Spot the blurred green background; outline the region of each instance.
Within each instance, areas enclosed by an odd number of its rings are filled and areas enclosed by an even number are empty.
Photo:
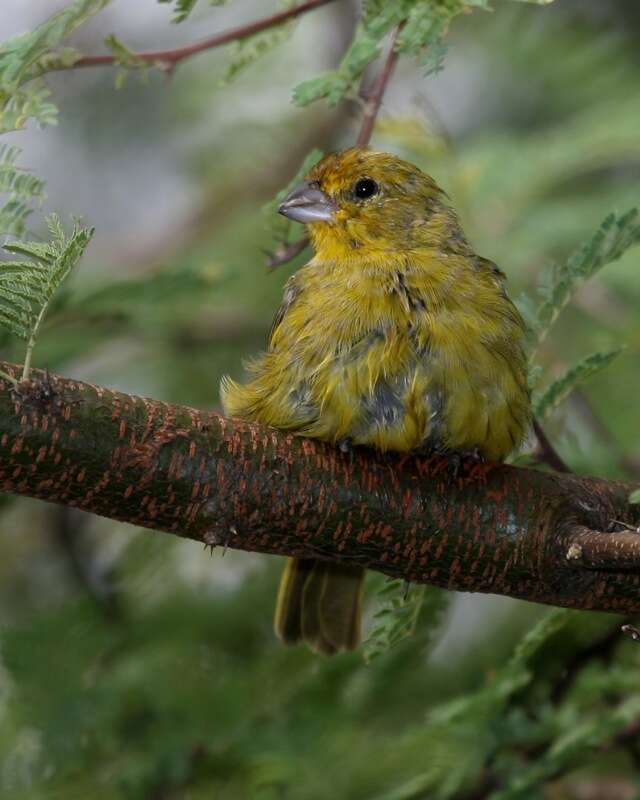
[[[327,659],[279,646],[270,628],[280,560],[231,552],[209,556],[200,546],[37,502],[5,497],[0,510],[0,795],[9,798],[239,799],[406,798],[640,799],[640,758],[633,726],[640,717],[640,648],[617,633],[621,621],[613,616],[560,612],[502,598],[448,594],[430,589],[419,596],[416,633],[365,664],[361,652]],[[24,148],[23,163],[48,181],[44,210],[79,214],[98,229],[87,255],[49,318],[34,363],[77,378],[173,402],[217,408],[220,376],[242,376],[242,360],[262,348],[286,278],[307,257],[269,272],[264,253],[277,245],[277,223],[264,206],[294,176],[309,150],[347,147],[357,132],[361,107],[351,99],[332,109],[321,103],[300,110],[289,102],[293,85],[335,65],[350,39],[359,14],[357,3],[335,2],[299,19],[292,36],[228,82],[229,48],[211,51],[182,64],[172,76],[131,74],[117,91],[112,69],[74,70],[46,78],[61,111],[58,127],[23,131],[1,137]],[[624,212],[640,201],[640,7],[636,0],[559,0],[548,7],[502,1],[489,13],[475,12],[453,23],[443,72],[427,77],[413,61],[402,59],[387,91],[372,145],[401,154],[432,174],[449,194],[477,251],[508,273],[511,297],[535,296],[542,275],[591,235],[610,211]],[[636,248],[582,287],[539,353],[543,386],[587,354],[624,345],[626,350],[603,372],[576,390],[546,424],[550,439],[577,472],[640,479],[637,397],[640,393],[640,252]],[[114,30],[134,50],[180,45],[268,13],[271,3],[202,4],[181,26],[170,25],[170,9],[150,0],[109,5],[71,38],[84,53],[103,52],[103,36]],[[0,41],[32,27],[66,3],[49,0],[2,0]],[[371,575],[368,586],[368,620],[385,603],[382,577]],[[22,361],[22,346],[4,338],[1,357]]]

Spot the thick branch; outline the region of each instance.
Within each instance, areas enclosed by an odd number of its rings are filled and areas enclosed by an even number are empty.
[[[346,455],[327,445],[257,425],[226,419],[215,413],[122,394],[80,382],[36,373],[38,382],[12,389],[8,381],[0,381],[0,487],[6,491],[40,498],[153,529],[170,532],[209,544],[282,555],[310,556],[361,565],[392,575],[454,589],[498,593],[545,603],[632,613],[640,611],[640,563],[610,561],[598,547],[599,569],[587,568],[567,555],[576,538],[607,529],[613,519],[634,527],[640,522],[640,508],[628,504],[629,485],[466,460],[459,467],[439,456],[384,455],[362,449]],[[617,537],[627,542],[630,532],[606,534],[615,554]],[[0,363],[1,369],[18,376],[18,367]]]
[[[142,52],[134,54],[136,60],[148,63],[158,63],[173,66],[183,60],[207,50],[246,38],[269,28],[273,27],[332,1],[333,0],[307,0],[299,5],[258,20],[221,32],[196,43],[177,48]],[[68,66],[61,66],[57,69],[113,65],[119,60],[115,54],[99,55],[83,56]]]

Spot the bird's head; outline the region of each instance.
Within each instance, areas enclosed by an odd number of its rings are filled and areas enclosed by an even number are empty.
[[[414,165],[391,154],[353,147],[342,152],[327,155],[311,169],[305,180],[288,195],[279,207],[279,213],[308,225],[317,254],[355,257],[359,253],[408,251],[420,248],[441,246],[441,239],[459,228],[455,216],[446,203],[444,193],[431,178]]]

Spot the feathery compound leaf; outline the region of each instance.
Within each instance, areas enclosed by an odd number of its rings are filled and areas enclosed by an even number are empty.
[[[15,335],[27,341],[23,380],[28,378],[32,353],[42,321],[57,290],[79,261],[93,234],[93,229],[80,228],[76,223],[71,234],[66,235],[56,215],[50,215],[47,220],[51,238],[49,242],[16,242],[6,245],[4,249],[13,254],[25,256],[26,260],[0,262],[0,322]]]
[[[16,160],[21,151],[17,148],[6,145],[0,145],[0,193],[7,195],[7,199],[0,206],[0,236],[5,235],[20,236],[24,234],[26,220],[31,211],[30,201],[43,199],[44,193],[44,182],[26,171],[16,166]]]
[[[440,70],[445,52],[443,39],[453,18],[463,11],[465,7],[472,5],[482,8],[489,7],[483,2],[470,3],[460,2],[447,3],[431,2],[425,2],[417,4],[411,9],[403,29],[398,37],[397,48],[399,53],[414,56],[425,69],[427,73]]]
[[[510,699],[532,681],[533,671],[530,662],[540,648],[568,622],[572,612],[563,609],[552,609],[523,638],[507,664],[499,670],[488,684],[476,691],[443,704],[431,711],[425,724],[407,734],[408,743],[398,742],[396,746],[411,745],[410,752],[429,751],[429,765],[426,770],[390,791],[377,796],[376,800],[417,800],[421,798],[454,798],[461,789],[477,778],[482,769],[500,750],[509,736],[505,715]]]
[[[294,18],[273,28],[265,30],[254,35],[234,42],[232,46],[232,57],[225,70],[221,83],[226,85],[243,70],[274,49],[289,38],[295,27],[296,22]],[[282,11],[291,8],[297,4],[288,0],[281,4]]]
[[[175,2],[175,7],[174,16],[172,20],[175,23],[179,23],[185,20],[191,13],[197,4],[199,0],[157,0],[162,4],[171,4]],[[209,6],[215,6],[224,5],[228,0],[209,0]]]
[[[87,19],[108,4],[112,0],[78,0],[52,16],[34,30],[8,40],[0,46],[0,132],[21,128],[27,119],[33,117],[43,124],[49,124],[55,120],[55,107],[46,101],[49,92],[42,86],[24,88],[23,84],[61,64],[68,65],[76,59],[78,54],[69,48],[56,52],[64,38]]]
[[[536,417],[543,422],[569,395],[575,387],[606,367],[625,349],[618,348],[607,352],[599,352],[591,354],[577,364],[567,370],[563,375],[548,386],[538,398],[534,399],[533,407]]]
[[[590,719],[578,720],[552,743],[545,753],[537,757],[534,765],[520,769],[505,789],[492,794],[493,800],[527,800],[532,797],[532,791],[544,784],[547,780],[580,763],[584,756],[603,746],[630,725],[637,721],[640,711],[640,696],[632,695],[619,705],[605,713],[594,714]]]
[[[612,213],[604,221],[593,237],[571,256],[565,264],[555,268],[551,277],[550,285],[541,291],[547,297],[537,311],[538,342],[542,342],[564,307],[568,304],[578,287],[605,265],[618,259],[631,247],[640,242],[640,220],[637,207],[620,216]]]
[[[369,64],[379,56],[382,39],[394,28],[402,22],[403,28],[398,37],[396,46],[398,53],[415,57],[425,68],[427,74],[441,68],[445,50],[443,39],[453,18],[473,7],[484,9],[490,8],[487,0],[398,0],[392,3],[379,0],[369,0],[364,6],[362,19],[356,30],[353,40],[338,69],[302,83],[295,87],[293,94],[293,102],[302,106],[321,98],[326,98],[329,105],[336,105],[342,98],[355,92],[356,84]]]
[[[293,102],[301,107],[321,98],[326,98],[330,106],[334,106],[347,94],[353,91],[357,82],[364,70],[380,53],[380,43],[384,36],[405,19],[415,1],[407,0],[391,3],[377,1],[365,3],[362,19],[356,30],[351,44],[338,69],[302,83],[295,87],[293,93]]]
[[[374,615],[374,622],[370,633],[364,644],[364,661],[369,662],[393,648],[404,640],[414,635],[420,636],[420,646],[426,645],[432,638],[450,601],[450,594],[436,587],[428,587],[424,585],[414,585],[408,586],[402,580],[387,580],[378,593],[380,608]]]

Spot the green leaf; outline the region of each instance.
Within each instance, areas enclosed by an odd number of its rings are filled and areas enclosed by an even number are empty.
[[[302,83],[295,87],[293,93],[293,103],[302,106],[321,98],[326,98],[329,105],[334,106],[346,95],[355,93],[356,84],[367,66],[380,54],[380,44],[385,35],[406,18],[413,4],[410,0],[401,0],[393,3],[367,2],[364,8],[363,17],[356,29],[353,39],[338,69]]]
[[[159,3],[164,4],[170,4],[175,2],[175,7],[174,16],[172,20],[175,23],[179,23],[185,20],[191,13],[197,4],[198,0],[158,0]],[[209,0],[209,6],[217,6],[224,5],[228,0]]]
[[[640,489],[637,489],[632,492],[629,496],[628,501],[630,504],[640,504]]]
[[[534,673],[530,662],[543,645],[566,625],[573,613],[565,609],[553,609],[544,616],[522,639],[509,660],[486,685],[476,691],[443,704],[431,711],[425,724],[408,733],[405,741],[395,742],[394,747],[407,747],[410,752],[429,752],[429,767],[418,774],[409,778],[398,787],[377,796],[375,800],[407,800],[431,797],[441,799],[455,797],[463,786],[472,785],[485,765],[495,757],[509,733],[505,718],[509,701],[532,681]]]
[[[324,97],[330,106],[334,106],[346,96],[355,96],[357,83],[368,65],[380,55],[382,41],[387,34],[399,24],[403,26],[397,38],[396,46],[398,54],[416,57],[427,74],[441,70],[446,49],[443,40],[454,18],[473,7],[489,10],[488,0],[397,0],[393,3],[370,0],[365,5],[362,19],[356,30],[351,44],[338,68],[300,84],[293,90],[293,103],[303,106]]]
[[[640,242],[640,221],[637,207],[620,216],[614,213],[610,214],[591,238],[569,258],[567,262],[553,270],[548,281],[540,287],[540,291],[545,299],[539,308],[536,317],[538,341],[542,342],[564,307],[568,304],[579,286],[594,275],[602,267],[618,259],[631,247]]]
[[[111,51],[114,56],[115,63],[119,68],[116,75],[115,84],[115,89],[121,89],[125,84],[129,70],[136,70],[141,71],[143,79],[146,79],[148,70],[150,63],[142,59],[113,34],[109,34],[105,39],[105,44]]]
[[[47,90],[40,85],[24,89],[24,84],[60,64],[73,63],[77,55],[67,48],[56,54],[56,50],[69,34],[90,17],[106,6],[111,0],[77,0],[52,16],[34,30],[8,40],[0,46],[0,132],[23,127],[27,119],[33,117],[42,124],[51,124],[55,119],[55,107],[46,102]]]
[[[364,657],[366,662],[370,662],[415,634],[422,638],[421,645],[426,644],[432,639],[451,598],[450,594],[438,588],[421,585],[408,585],[402,580],[387,580],[378,593],[379,609],[375,612],[372,628],[364,644]]]
[[[109,34],[105,39],[105,44],[113,53],[116,64],[122,66],[129,68],[142,68],[147,66],[147,62],[142,59],[113,34]]]
[[[274,27],[260,32],[252,36],[233,42],[231,59],[225,70],[221,83],[226,85],[241,72],[277,47],[289,38],[295,27],[296,20],[292,19]],[[282,6],[286,9],[292,7],[292,2],[287,2]]]
[[[606,367],[625,349],[617,348],[610,351],[593,353],[566,371],[562,376],[551,383],[540,396],[534,399],[533,406],[535,415],[541,420],[545,420],[560,404],[564,402],[575,387]]]
[[[0,145],[0,193],[8,195],[0,207],[0,235],[22,236],[24,232],[27,218],[32,211],[31,202],[40,201],[44,198],[44,182],[15,164],[21,151],[17,148],[6,145]]]
[[[56,216],[51,214],[47,219],[51,239],[47,242],[14,242],[5,246],[5,250],[13,254],[25,256],[25,260],[5,262],[0,262],[0,323],[9,329],[12,333],[28,342],[25,360],[24,378],[28,377],[32,352],[43,320],[54,295],[80,260],[93,234],[93,229],[81,228],[76,222],[71,234],[67,236]]]
[[[492,800],[529,800],[532,790],[545,784],[547,780],[583,762],[585,757],[607,743],[631,724],[635,722],[640,714],[640,696],[632,695],[618,706],[604,714],[600,713],[593,714],[590,718],[577,720],[568,730],[560,735],[543,754],[537,756],[533,765],[519,770],[505,789],[495,792],[492,796]]]

